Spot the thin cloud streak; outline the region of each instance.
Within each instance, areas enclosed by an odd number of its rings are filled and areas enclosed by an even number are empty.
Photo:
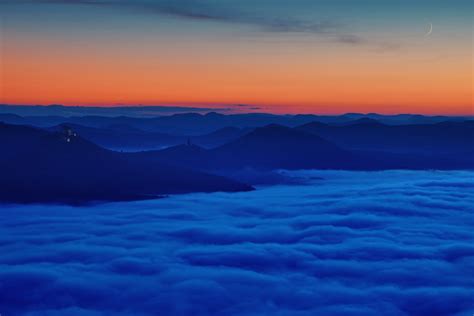
[[[185,19],[213,22],[219,23],[238,24],[253,26],[265,32],[271,33],[304,34],[324,36],[338,43],[354,45],[360,45],[367,44],[368,40],[358,35],[346,33],[344,29],[347,27],[333,20],[309,21],[291,17],[275,17],[255,16],[233,10],[226,9],[222,6],[211,5],[203,1],[196,0],[170,1],[166,0],[150,2],[148,1],[142,1],[126,2],[114,0],[27,0],[21,1],[0,0],[0,4],[13,3],[17,4],[21,3],[26,4],[50,4],[94,6],[116,8],[124,10],[139,12],[146,14],[152,14],[168,16]]]

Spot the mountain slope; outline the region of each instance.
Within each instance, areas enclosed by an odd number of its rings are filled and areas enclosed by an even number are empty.
[[[309,168],[329,168],[337,166],[346,166],[349,153],[320,137],[279,125],[272,124],[255,130],[237,140],[215,149],[213,152],[224,165],[233,166],[248,166],[262,168],[286,168],[290,169]]]
[[[5,154],[0,156],[0,201],[13,202],[59,202],[78,203],[96,200],[123,200],[141,198],[163,194],[195,192],[231,191],[251,190],[249,186],[221,177],[180,167],[163,164],[155,161],[151,162],[138,155],[123,154],[104,149],[85,140],[70,130],[60,133],[51,133],[29,127],[0,124],[0,150]]]
[[[243,129],[235,127],[225,127],[215,131],[211,133],[198,136],[191,137],[190,140],[192,143],[205,148],[214,148],[225,144],[231,141],[235,140],[249,132],[249,129]]]
[[[278,125],[270,125],[257,129],[227,144],[211,150],[206,150],[194,145],[172,147],[161,151],[141,153],[151,161],[159,161],[171,164],[216,172],[241,169],[247,167],[257,169],[336,169],[359,170],[410,169],[474,169],[474,158],[471,147],[462,149],[471,151],[464,155],[451,152],[434,154],[430,151],[403,151],[393,143],[393,147],[401,151],[385,151],[375,146],[362,149],[338,146],[333,143],[318,136],[300,129],[294,129]],[[366,135],[369,140],[378,139],[384,135],[372,135],[374,127],[379,128],[381,124],[374,122],[361,122],[345,126],[364,139],[362,135]],[[328,126],[321,123],[315,123],[308,126],[304,126],[326,130]]]
[[[158,149],[164,147],[173,146],[184,142],[186,138],[182,136],[176,136],[163,133],[142,131],[125,125],[111,125],[113,126],[99,128],[95,127],[89,127],[75,124],[64,123],[47,129],[51,131],[61,131],[68,127],[71,128],[83,137],[102,147],[114,150],[132,151]]]
[[[343,126],[332,126],[318,122],[314,122],[297,127],[296,129],[302,131],[318,135],[348,149],[379,150],[402,153],[444,153],[455,152],[459,153],[471,151],[474,147],[474,121],[452,122],[445,122],[428,125],[407,125],[391,126],[382,124],[374,120],[363,119]]]
[[[236,140],[211,150],[206,150],[194,145],[185,145],[168,148],[160,151],[140,153],[137,154],[148,159],[176,165],[191,167],[195,169],[218,171],[227,170],[233,170],[248,167],[260,169],[276,169],[280,168],[291,169],[316,168],[351,168],[357,159],[350,153],[317,136],[279,125],[274,124],[258,128]]]

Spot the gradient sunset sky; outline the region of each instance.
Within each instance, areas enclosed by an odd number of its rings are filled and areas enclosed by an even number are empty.
[[[191,105],[220,106],[224,104],[250,104],[265,112],[286,113],[334,113],[355,112],[448,114],[473,114],[473,2],[465,0],[164,0],[0,0],[0,103],[19,104],[112,105]]]

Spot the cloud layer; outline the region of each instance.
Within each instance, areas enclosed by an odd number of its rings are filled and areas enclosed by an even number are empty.
[[[154,201],[111,204],[80,208],[61,206],[3,206],[0,215],[0,294],[0,313],[7,315],[311,315],[471,315],[474,310],[474,257],[473,174],[469,172],[427,172],[393,171],[371,173],[357,172],[313,172],[284,173],[308,179],[309,185],[280,185],[261,188],[254,192],[231,194],[205,194],[185,195]]]

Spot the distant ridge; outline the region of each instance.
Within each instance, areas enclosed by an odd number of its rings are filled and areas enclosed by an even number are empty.
[[[105,106],[101,107],[97,106],[79,106],[49,105],[16,105],[0,104],[0,113],[8,113],[26,116],[63,116],[67,117],[76,116],[82,116],[95,115],[113,117],[119,116],[142,117],[154,117],[162,115],[169,115],[179,113],[191,112],[206,113],[213,111],[229,111],[225,108],[218,108],[171,106]]]
[[[218,155],[219,160],[228,162],[229,164],[258,167],[261,168],[311,168],[317,165],[323,168],[327,168],[339,162],[339,164],[344,162],[340,159],[349,154],[340,148],[316,135],[314,135],[276,124],[272,124],[267,126],[258,128],[253,131],[230,143],[215,149],[214,153]]]
[[[141,199],[166,194],[194,192],[237,191],[251,190],[251,187],[226,178],[192,170],[187,168],[164,164],[156,161],[151,162],[138,155],[123,154],[104,149],[82,138],[74,131],[66,127],[62,132],[49,132],[26,126],[17,126],[0,123],[0,183],[0,202],[24,203],[43,202],[85,203],[95,201],[107,201]]]
[[[313,122],[296,127],[297,130],[306,132],[323,137],[344,148],[351,149],[379,150],[403,153],[423,152],[429,154],[451,153],[454,154],[469,152],[474,149],[474,121],[461,121],[443,122],[432,124],[402,125],[392,126],[383,124],[374,119],[364,118],[349,123],[336,126],[320,123],[322,122]]]
[[[91,107],[41,106],[18,106],[0,105],[0,121],[12,124],[20,124],[48,128],[66,123],[107,130],[114,130],[121,133],[130,132],[134,130],[149,133],[159,133],[182,137],[192,137],[196,143],[206,147],[213,147],[221,145],[241,135],[235,134],[224,137],[219,140],[216,135],[201,139],[197,139],[207,134],[211,134],[221,129],[229,128],[240,129],[246,131],[271,124],[276,124],[291,127],[296,127],[316,121],[333,126],[352,124],[371,120],[375,120],[384,125],[429,125],[444,122],[459,122],[474,119],[472,116],[461,116],[457,117],[445,116],[427,116],[412,114],[389,115],[352,113],[341,115],[318,115],[310,114],[280,115],[265,113],[230,114],[225,108],[219,113],[207,108],[179,108],[178,112],[173,112],[173,107],[113,107],[107,108]],[[162,146],[179,144],[180,142],[165,141],[161,144],[154,142],[146,148],[153,150]],[[123,129],[113,128],[122,125]],[[105,141],[101,145],[108,146]],[[152,109],[159,109],[158,113]]]
[[[409,126],[388,126],[372,122],[357,123],[345,126],[332,126],[322,123],[314,122],[295,128],[273,124],[258,128],[229,143],[210,150],[206,150],[195,145],[179,146],[159,151],[141,153],[149,159],[182,166],[188,166],[197,169],[219,172],[223,170],[236,170],[244,168],[269,169],[333,169],[356,170],[413,169],[474,169],[474,147],[466,146],[473,143],[472,132],[468,132],[473,122],[464,122],[440,123],[440,127],[431,125]],[[415,133],[412,140],[406,141],[408,134],[400,134],[392,140],[388,139],[390,146],[384,147],[384,132],[378,128],[404,128]],[[454,133],[443,139],[434,139],[429,145],[426,139],[432,139],[426,132],[433,128],[435,133],[452,130],[449,134]],[[340,137],[348,137],[349,144],[343,145],[336,142],[330,137],[333,130],[337,132],[343,131]],[[437,142],[451,142],[451,146],[437,148]],[[457,137],[467,132],[456,144],[451,137]],[[365,136],[368,142],[364,143]],[[351,139],[355,144],[350,144]]]

